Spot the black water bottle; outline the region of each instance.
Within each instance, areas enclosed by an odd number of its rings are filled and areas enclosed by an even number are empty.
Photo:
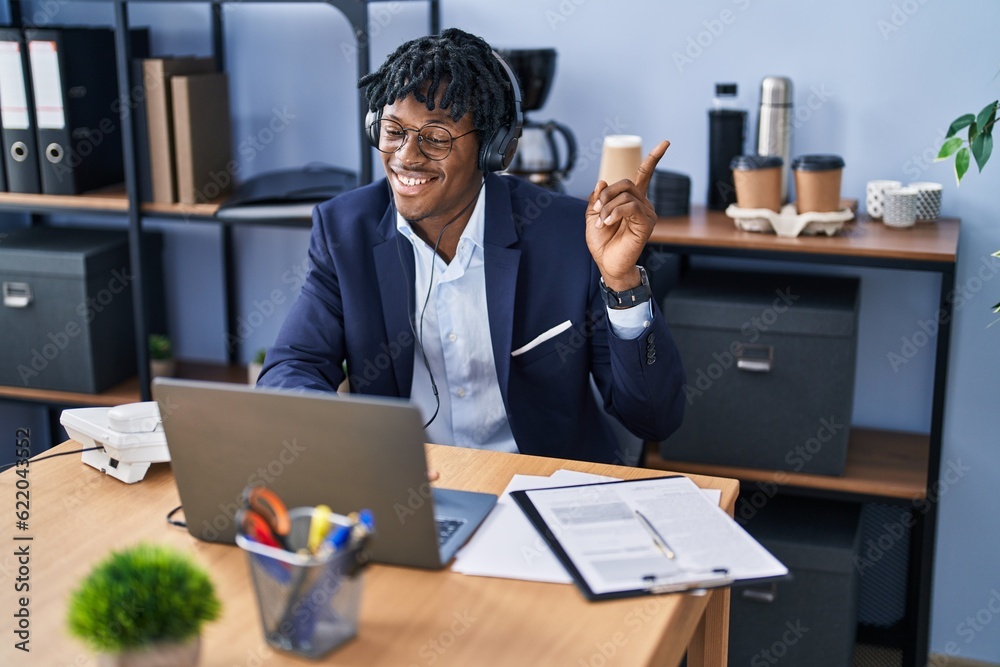
[[[730,164],[733,157],[743,154],[747,114],[746,110],[738,108],[736,83],[716,84],[713,108],[709,110],[709,184],[707,198],[708,209],[721,210],[736,202],[735,191]]]

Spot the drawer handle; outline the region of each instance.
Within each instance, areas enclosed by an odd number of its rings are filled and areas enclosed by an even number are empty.
[[[771,584],[769,588],[759,588],[747,587],[742,589],[742,598],[758,602],[770,604],[775,602],[777,595],[777,588],[776,584]]]
[[[29,283],[4,281],[2,288],[4,306],[12,308],[25,308],[31,303],[33,298],[31,288]]]
[[[758,345],[740,344],[736,351],[736,364],[738,369],[749,372],[763,373],[767,373],[771,372],[773,365],[773,346],[767,345]]]

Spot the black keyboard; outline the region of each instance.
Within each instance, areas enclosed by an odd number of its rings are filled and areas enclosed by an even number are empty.
[[[439,545],[443,545],[462,525],[466,523],[466,519],[435,518],[438,532],[438,539]]]

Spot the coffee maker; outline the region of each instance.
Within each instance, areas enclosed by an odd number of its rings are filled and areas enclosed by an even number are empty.
[[[538,122],[528,118],[527,113],[538,109],[545,104],[554,77],[556,61],[556,50],[552,48],[539,49],[510,49],[499,52],[515,74],[522,87],[522,110],[525,115],[517,151],[506,173],[517,175],[543,187],[559,192],[564,192],[563,182],[575,164],[577,151],[575,137],[566,126],[553,120]],[[559,147],[560,142],[565,146],[565,159],[563,162]]]

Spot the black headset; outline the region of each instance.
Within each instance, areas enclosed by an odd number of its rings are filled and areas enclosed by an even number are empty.
[[[523,125],[523,116],[520,87],[514,73],[506,62],[496,51],[492,51],[493,56],[498,60],[511,85],[513,103],[509,121],[482,140],[478,160],[478,168],[484,172],[504,171],[511,163],[515,154]],[[379,139],[379,124],[382,114],[382,109],[367,112],[365,123],[367,139],[372,146],[377,148]]]

